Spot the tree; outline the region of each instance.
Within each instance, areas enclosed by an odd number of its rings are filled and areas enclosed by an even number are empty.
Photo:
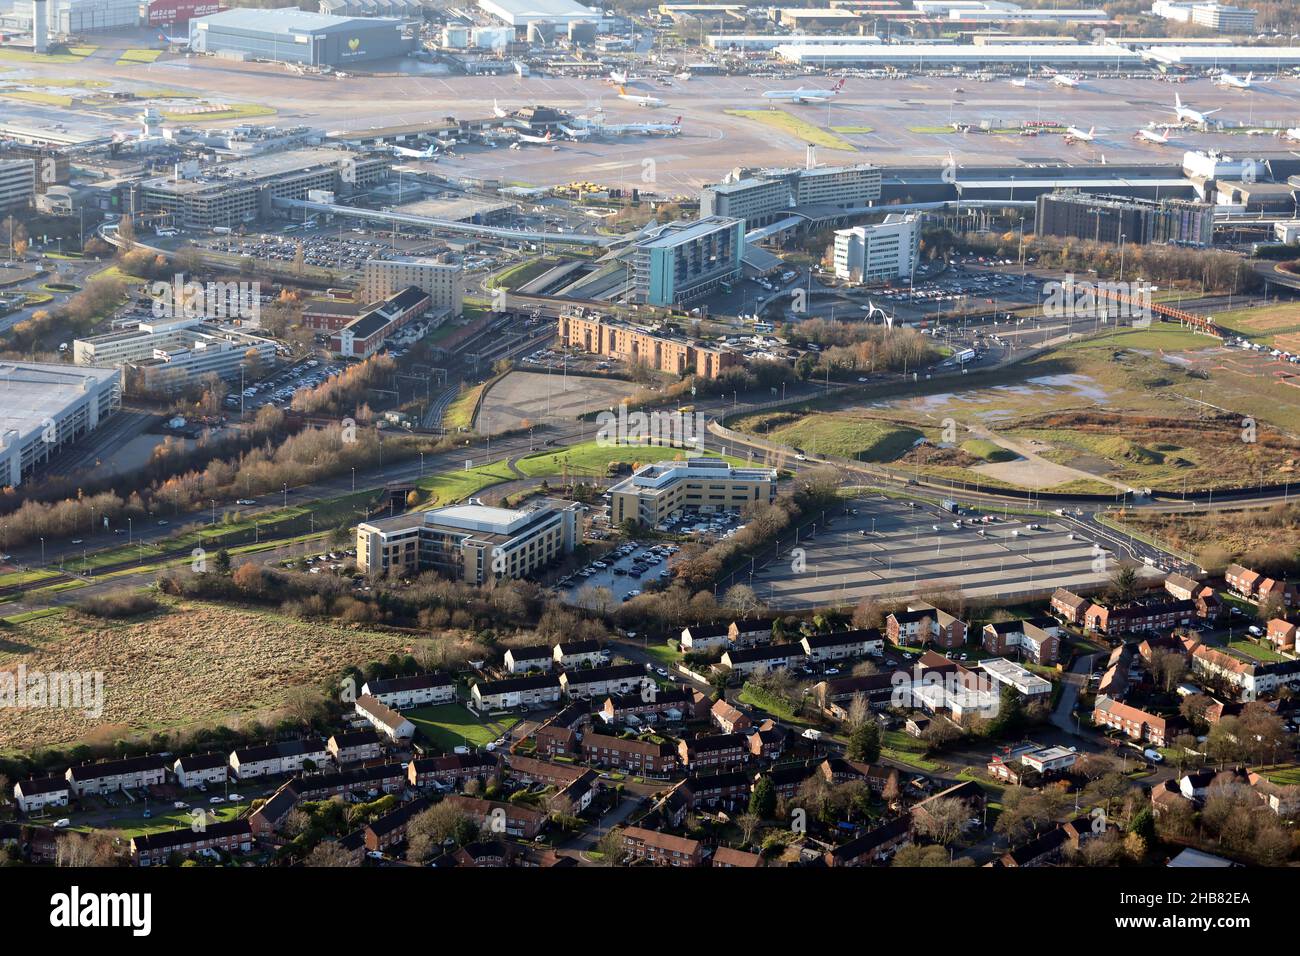
[[[970,817],[970,812],[965,800],[953,798],[936,798],[926,803],[925,812],[915,815],[914,824],[918,832],[945,846],[955,841],[963,832]]]
[[[905,868],[971,867],[975,865],[974,860],[968,857],[953,858],[945,847],[937,845],[925,845],[910,844],[897,849],[890,866]]]
[[[873,763],[879,759],[880,753],[880,730],[878,724],[873,720],[868,719],[860,723],[850,736],[846,752],[848,759]]]
[[[472,820],[456,804],[441,802],[411,818],[407,825],[408,860],[415,862],[425,862],[441,852],[448,840],[460,845],[474,841],[479,834]]]
[[[610,828],[602,835],[593,848],[595,852],[599,854],[601,865],[611,867],[619,865],[624,853],[624,843],[622,830],[617,828]]]
[[[1156,823],[1154,814],[1150,807],[1142,807],[1130,820],[1127,829],[1130,834],[1135,834],[1143,840],[1146,846],[1152,845],[1157,839]]]
[[[330,867],[335,868],[350,867],[356,865],[352,856],[337,841],[322,841],[309,852],[303,862],[306,867]]]
[[[774,818],[777,807],[777,793],[774,785],[768,775],[762,775],[757,779],[752,788],[748,808],[748,812],[761,820],[766,820]]]
[[[1108,591],[1110,597],[1117,604],[1129,604],[1134,598],[1137,591],[1137,577],[1135,569],[1130,566],[1121,566],[1111,575]]]
[[[762,608],[762,603],[753,589],[747,585],[737,584],[727,590],[723,597],[723,605],[734,611],[742,617],[746,617]]]
[[[216,554],[214,560],[215,571],[222,576],[228,576],[231,572],[231,559],[229,551],[223,547]]]
[[[735,822],[741,831],[743,843],[747,845],[751,844],[753,839],[754,834],[762,823],[762,819],[756,813],[744,813],[735,818]]]

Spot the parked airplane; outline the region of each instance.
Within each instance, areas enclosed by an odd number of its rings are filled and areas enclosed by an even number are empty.
[[[521,143],[527,144],[544,145],[551,145],[554,141],[554,134],[549,129],[542,137],[521,132],[516,133],[516,144],[511,144],[516,146]]]
[[[157,38],[170,46],[175,46],[189,48],[191,41],[188,36],[172,37],[160,32]]]
[[[1027,84],[1026,79],[1022,77],[1018,78],[1013,78],[1008,82],[1014,87],[1021,88],[1025,88]]]
[[[666,105],[665,101],[654,96],[633,94],[627,92],[625,86],[619,84],[618,88],[619,92],[618,95],[620,99],[634,103],[639,106],[650,108],[658,108]]]
[[[1070,75],[1060,73],[1053,75],[1052,80],[1053,84],[1059,86],[1067,88],[1076,88],[1080,85],[1078,78]]]
[[[1167,145],[1169,141],[1167,134],[1160,133],[1153,129],[1148,129],[1144,128],[1138,130],[1135,134],[1135,138],[1140,140],[1158,145]]]
[[[508,111],[500,107],[496,99],[494,97],[493,110],[494,116],[497,118],[505,118],[509,115]]]
[[[766,91],[761,95],[766,99],[775,100],[799,104],[820,103],[826,103],[840,92],[845,84],[845,80],[841,77],[831,89],[825,90],[800,88],[793,90],[776,90]]]
[[[1300,127],[1286,129],[1282,134],[1285,138],[1294,142],[1300,142]]]
[[[1072,125],[1066,129],[1065,138],[1067,142],[1093,142],[1095,139],[1095,127],[1091,127],[1089,131],[1085,132]]]
[[[425,150],[419,150],[393,145],[390,150],[396,155],[420,159],[433,159],[439,150],[448,149],[455,145],[457,141],[453,139],[435,140]]]
[[[1198,111],[1182,104],[1180,96],[1176,92],[1174,112],[1179,120],[1185,122],[1203,126],[1207,124],[1207,117],[1220,111],[1220,109],[1209,110],[1204,112]]]
[[[1251,88],[1253,84],[1253,73],[1248,73],[1245,78],[1238,77],[1230,73],[1225,72],[1214,78],[1215,85],[1222,87],[1246,90]]]

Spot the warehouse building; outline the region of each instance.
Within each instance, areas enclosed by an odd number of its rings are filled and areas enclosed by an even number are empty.
[[[319,13],[343,17],[386,17],[412,19],[422,19],[426,6],[432,7],[423,0],[320,0]]]
[[[572,552],[581,537],[580,519],[585,507],[578,503],[549,498],[537,500],[520,509],[494,508],[471,502],[362,523],[357,526],[357,565],[364,574],[408,574],[433,569],[453,579],[476,585],[503,578],[521,578]]]
[[[804,44],[781,44],[775,48],[776,55],[787,62],[823,68],[903,68],[930,69],[950,66],[968,68],[1007,67],[1028,70],[1044,66],[1110,70],[1141,66],[1145,54],[1118,46],[1090,44],[1030,45],[1012,44],[938,44],[908,43],[877,45],[869,44]]]
[[[241,60],[265,60],[314,66],[344,68],[351,65],[402,56],[412,49],[412,41],[403,35],[401,19],[344,17],[302,11],[295,8],[271,9],[237,9],[191,20],[189,26],[190,50]]]
[[[0,361],[0,468],[0,486],[17,487],[58,451],[84,437],[105,422],[120,408],[122,372],[115,369],[80,369],[62,365]]]
[[[735,467],[723,459],[709,458],[694,458],[683,461],[663,461],[643,466],[630,477],[610,488],[610,524],[617,526],[628,520],[653,528],[675,512],[683,510],[710,512],[741,509],[756,503],[770,503],[775,499],[778,477],[776,469]]]
[[[1213,245],[1214,208],[1211,204],[1179,199],[1152,200],[1064,191],[1043,194],[1038,197],[1034,231],[1039,235],[1074,238],[1113,243],[1123,241],[1140,244],[1159,243],[1204,247]]]
[[[603,26],[603,14],[600,8],[584,6],[571,0],[477,0],[476,7],[514,27],[529,27],[535,24],[547,24],[551,29],[560,28],[567,29],[570,24],[583,21],[590,21]]]
[[[139,209],[169,213],[171,224],[188,229],[206,230],[216,226],[228,227],[270,216],[274,199],[307,199],[310,190],[327,190],[343,196],[379,183],[388,175],[389,162],[385,157],[359,155],[346,150],[322,148],[286,150],[240,160],[205,169],[193,176],[166,176],[146,180],[138,186]]]
[[[649,237],[635,242],[633,252],[633,294],[637,301],[662,306],[683,304],[709,294],[739,277],[744,246],[744,222],[730,217],[708,216],[692,222],[673,222],[654,230]]]
[[[1211,69],[1230,70],[1279,71],[1300,68],[1300,47],[1286,46],[1226,46],[1189,44],[1181,46],[1163,46],[1142,51],[1143,57],[1158,67],[1188,70],[1207,70]]]
[[[46,14],[47,35],[66,35],[110,32],[136,28],[141,20],[139,0],[45,0],[38,6],[43,6]],[[15,0],[11,16],[14,22],[24,24],[26,29],[31,29],[38,4],[31,0]]]

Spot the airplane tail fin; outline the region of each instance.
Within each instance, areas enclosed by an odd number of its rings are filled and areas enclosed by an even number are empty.
[[[846,80],[845,78],[841,77],[832,88],[832,92],[838,92],[845,86]]]
[[[671,125],[675,126],[679,126],[682,120],[682,116],[678,115],[673,121]]]
[[[1175,103],[1177,109],[1182,107],[1180,95],[1176,91],[1175,96]]]
[[[1089,134],[1088,134],[1091,139],[1095,134],[1095,126],[1091,127],[1090,126]]]

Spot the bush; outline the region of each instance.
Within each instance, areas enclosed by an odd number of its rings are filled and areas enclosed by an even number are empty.
[[[139,592],[121,591],[101,596],[89,598],[75,605],[76,609],[83,613],[97,617],[111,619],[132,617],[152,612],[158,609],[159,603],[153,596]]]

